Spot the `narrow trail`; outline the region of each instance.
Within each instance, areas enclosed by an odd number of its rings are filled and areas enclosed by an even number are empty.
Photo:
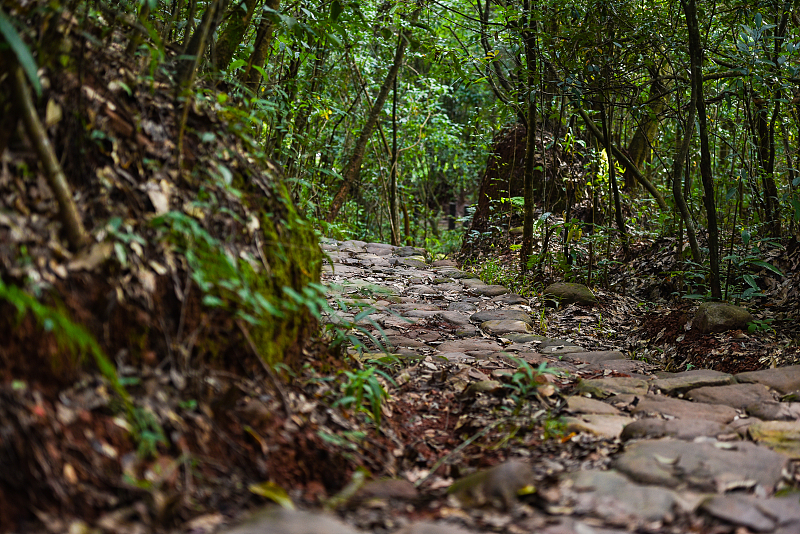
[[[366,345],[358,359],[382,356],[369,339],[382,340],[394,356],[397,387],[392,387],[380,429],[386,449],[383,471],[372,475],[393,478],[366,484],[351,505],[340,509],[341,520],[317,513],[276,513],[257,520],[271,532],[301,532],[439,534],[471,532],[535,532],[545,534],[578,534],[630,532],[800,533],[800,497],[797,492],[800,451],[800,402],[792,402],[800,390],[800,365],[732,375],[710,370],[667,373],[650,364],[630,359],[615,346],[590,351],[570,339],[541,336],[540,304],[509,292],[502,286],[486,285],[448,260],[427,263],[424,249],[357,242],[326,241],[322,244],[332,263],[325,266],[323,280],[334,288],[330,301],[337,311],[328,321],[362,336]],[[580,318],[591,313],[591,307],[566,306],[562,312]]]

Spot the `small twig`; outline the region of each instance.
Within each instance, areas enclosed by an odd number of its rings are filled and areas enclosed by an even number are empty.
[[[289,404],[287,396],[282,387],[277,377],[272,369],[262,358],[257,348],[252,339],[246,326],[241,319],[237,319],[236,322],[243,334],[251,349],[266,372],[268,378],[274,387],[278,396],[280,399],[287,418],[290,418],[293,414]]]

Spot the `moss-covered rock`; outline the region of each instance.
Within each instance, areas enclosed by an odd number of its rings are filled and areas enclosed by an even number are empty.
[[[548,301],[554,301],[562,305],[574,303],[585,305],[597,304],[597,298],[589,288],[583,284],[573,283],[555,283],[546,287],[543,293],[545,297]]]
[[[695,314],[693,322],[693,326],[703,334],[721,332],[729,330],[741,329],[743,330],[747,329],[747,324],[753,320],[752,315],[745,309],[731,304],[720,302],[710,302],[701,304]]]

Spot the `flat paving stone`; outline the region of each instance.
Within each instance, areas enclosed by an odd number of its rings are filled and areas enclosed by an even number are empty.
[[[478,308],[474,304],[467,302],[452,302],[448,304],[448,311],[466,312],[467,313],[473,312]]]
[[[528,300],[520,295],[513,293],[508,293],[493,298],[492,301],[506,305],[525,305],[530,304]]]
[[[615,395],[629,394],[640,395],[646,394],[648,390],[648,385],[646,381],[638,379],[626,377],[612,377],[599,379],[581,380],[576,387],[576,391],[581,394],[588,394],[598,398],[606,398]]]
[[[671,488],[686,485],[700,491],[723,492],[730,488],[759,484],[767,494],[772,494],[781,477],[788,458],[765,447],[748,442],[692,442],[670,439],[635,442],[626,446],[625,451],[614,461],[614,467],[638,483],[658,485]]]
[[[591,398],[580,396],[571,396],[567,398],[567,406],[568,410],[575,413],[590,414],[594,414],[617,415],[621,414],[621,411],[607,403]]]
[[[626,426],[634,422],[634,418],[620,415],[596,414],[585,414],[578,416],[568,416],[562,418],[568,432],[586,432],[599,437],[607,439],[614,439],[618,438]]]
[[[469,290],[479,287],[487,286],[487,284],[481,280],[477,278],[466,278],[461,280],[465,288]]]
[[[625,355],[620,351],[613,350],[611,351],[600,351],[578,352],[571,353],[566,357],[572,361],[578,361],[586,363],[597,363],[612,360],[622,360],[626,359]]]
[[[435,314],[435,318],[436,317],[443,320],[448,323],[456,325],[471,325],[470,321],[468,316],[464,314],[457,311],[447,311],[440,311]]]
[[[762,444],[777,452],[782,453],[792,458],[796,459],[800,458],[800,421],[759,421],[752,424],[748,427],[748,435],[757,443]]]
[[[426,285],[412,285],[405,290],[409,293],[416,293],[422,295],[439,295],[440,291],[438,288]]]
[[[509,333],[524,333],[531,332],[532,328],[530,324],[526,322],[515,320],[490,320],[482,322],[480,326],[482,330],[492,335],[503,335]]]
[[[219,534],[322,534],[364,534],[360,531],[356,530],[330,515],[316,512],[298,511],[290,511],[277,506],[255,513],[241,525],[230,529],[223,529]]]
[[[636,360],[629,360],[608,360],[586,365],[583,369],[590,370],[614,371],[620,373],[630,374],[633,378],[648,379],[649,377],[648,372],[653,366],[644,362]],[[573,355],[567,355],[566,358],[568,358]],[[576,353],[578,356],[580,353]]]
[[[437,348],[441,353],[450,352],[457,352],[478,351],[489,350],[494,352],[499,351],[503,348],[501,345],[495,341],[486,339],[466,339],[464,340],[453,340],[442,343]]]
[[[496,309],[492,310],[487,310],[476,313],[471,316],[470,320],[474,322],[481,323],[491,320],[509,320],[525,322],[530,325],[534,325],[534,321],[531,315],[525,311],[513,309]]]
[[[414,339],[408,337],[397,335],[388,335],[387,338],[390,346],[395,348],[400,347],[406,347],[427,348],[429,347],[425,342]]]
[[[707,386],[722,386],[732,384],[734,380],[732,375],[713,370],[701,370],[692,370],[674,374],[668,377],[656,379],[652,384],[652,388],[659,390],[663,393],[669,395],[681,393],[694,389]]]
[[[434,267],[457,267],[457,263],[455,261],[451,260],[437,260],[432,263],[433,268]]]
[[[746,411],[750,416],[763,420],[785,420],[789,421],[800,420],[800,403],[795,402],[787,403],[789,402],[766,401],[747,406]]]
[[[438,522],[420,521],[418,522],[414,522],[400,529],[396,534],[474,534],[474,531],[469,531],[461,527],[443,522]],[[324,533],[316,533],[319,534],[326,534]]]
[[[401,313],[413,310],[442,311],[439,306],[427,303],[422,303],[414,302],[412,303],[393,304],[389,306],[389,309],[399,313]]]
[[[775,532],[777,528],[786,533],[800,533],[800,500],[797,496],[775,497],[767,499],[759,498],[751,495],[733,494],[715,496],[705,501],[701,506],[702,511],[712,516],[732,524],[747,528],[759,532]]]
[[[473,273],[456,269],[439,269],[439,274],[453,279],[466,281],[467,280],[476,280],[480,281],[477,275]]]
[[[679,507],[681,502],[674,491],[663,488],[636,484],[617,471],[582,471],[563,476],[562,489],[573,502],[574,512],[578,515],[593,515],[615,524],[636,524],[656,522],[671,522],[675,516],[675,509]]]
[[[786,394],[800,389],[800,366],[790,366],[742,373],[735,375],[736,381],[740,383],[759,383],[767,386],[783,394]]]
[[[416,247],[410,246],[402,246],[394,249],[394,255],[400,257],[407,257],[421,255],[423,256],[427,253],[424,249]]]
[[[395,261],[394,265],[398,265],[398,264],[417,269],[424,269],[428,267],[428,266],[423,260],[414,258],[402,258]]]
[[[768,387],[760,384],[750,384],[744,383],[722,386],[711,387],[707,386],[691,390],[686,394],[686,398],[698,402],[702,402],[710,404],[719,404],[728,406],[739,409],[744,409],[753,404],[776,400]]]
[[[624,428],[620,436],[623,441],[634,439],[655,439],[665,437],[669,437],[690,441],[700,437],[714,437],[734,435],[734,430],[727,425],[719,422],[701,419],[674,419],[666,420],[658,418],[643,418],[635,421]]]
[[[665,415],[681,419],[704,419],[725,424],[731,422],[739,413],[729,406],[700,403],[652,394],[647,394],[633,399],[628,398],[633,405],[630,413],[639,413]]]
[[[484,285],[482,286],[476,286],[469,289],[471,293],[482,296],[491,297],[501,295],[508,292],[507,288],[503,286],[497,285]]]

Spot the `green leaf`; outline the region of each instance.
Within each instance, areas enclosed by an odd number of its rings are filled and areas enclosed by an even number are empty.
[[[21,39],[19,35],[3,10],[0,7],[0,33],[14,52],[16,57],[33,87],[38,98],[42,93],[42,87],[37,72],[37,66],[35,60],[28,47]]]
[[[257,484],[252,484],[248,487],[249,491],[253,493],[269,499],[280,505],[282,507],[289,510],[295,510],[295,506],[285,490],[283,488],[272,482],[267,481]]]
[[[331,5],[331,19],[335,21],[338,19],[343,10],[343,9],[339,0],[334,0]]]
[[[750,263],[764,268],[780,276],[784,276],[784,274],[781,270],[765,261],[761,260],[751,260]]]

